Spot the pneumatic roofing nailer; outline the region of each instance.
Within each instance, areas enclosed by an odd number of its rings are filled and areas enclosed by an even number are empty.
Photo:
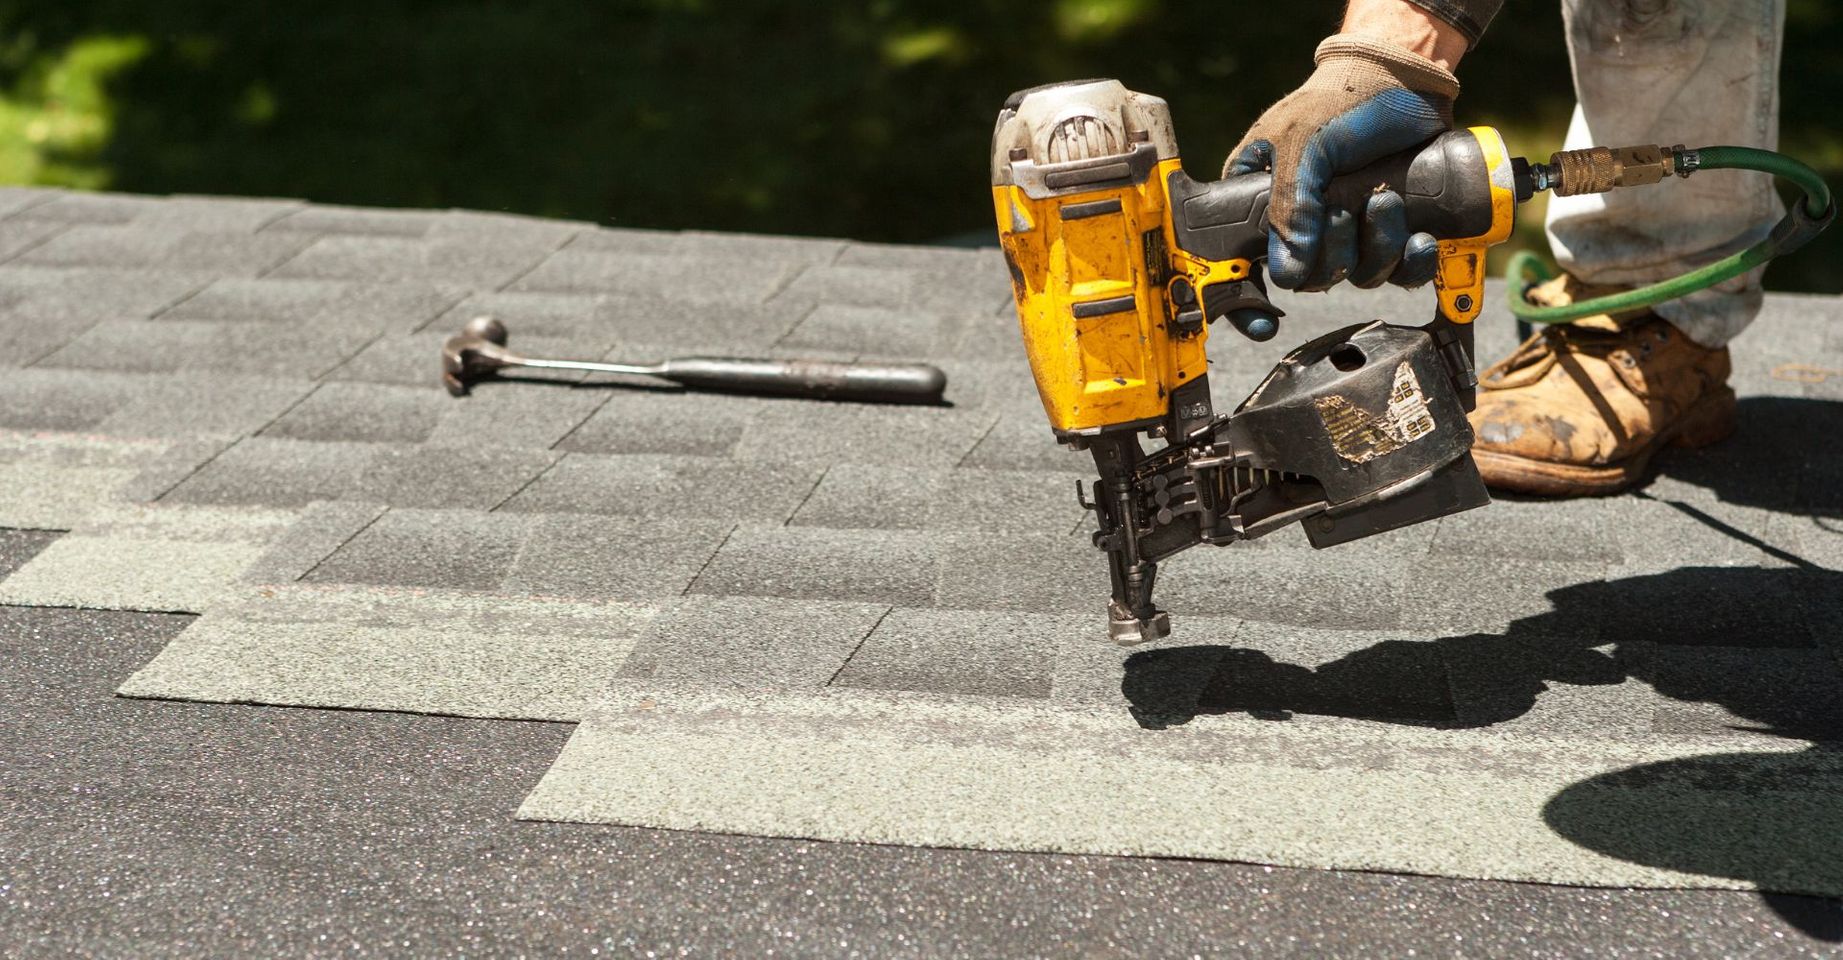
[[[1261,267],[1268,246],[1266,212],[1271,177],[1263,172],[1200,183],[1182,172],[1166,102],[1104,79],[1046,86],[1013,94],[999,115],[991,154],[994,207],[1032,373],[1056,438],[1092,454],[1100,476],[1092,502],[1077,494],[1099,521],[1093,542],[1108,555],[1111,578],[1110,635],[1128,645],[1167,635],[1169,619],[1151,600],[1159,561],[1191,546],[1256,538],[1298,520],[1314,547],[1327,547],[1489,503],[1469,452],[1473,437],[1466,418],[1476,386],[1471,325],[1482,305],[1486,251],[1511,236],[1517,204],[1547,188],[1564,195],[1600,192],[1718,167],[1767,170],[1793,180],[1807,192],[1769,239],[1752,249],[1664,284],[1551,310],[1516,307],[1518,316],[1546,323],[1658,302],[1738,274],[1811,238],[1836,211],[1818,175],[1780,155],[1734,147],[1598,147],[1555,154],[1547,165],[1510,157],[1499,132],[1486,126],[1445,133],[1422,146],[1331,181],[1329,204],[1356,211],[1378,186],[1398,191],[1406,201],[1408,229],[1438,240],[1435,319],[1418,328],[1375,322],[1335,330],[1292,351],[1231,415],[1212,411],[1204,350],[1210,324],[1218,319],[1255,340],[1274,336],[1281,313],[1268,299]],[[1148,454],[1140,434],[1165,440]]]

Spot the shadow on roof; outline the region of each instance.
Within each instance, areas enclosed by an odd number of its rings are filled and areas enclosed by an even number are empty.
[[[1730,439],[1700,450],[1669,450],[1657,456],[1657,476],[1707,489],[1725,502],[1754,507],[1785,510],[1828,517],[1843,517],[1843,447],[1832,438],[1843,437],[1843,402],[1822,399],[1758,396],[1741,398],[1737,408],[1738,430]]]
[[[1476,634],[1420,640],[1386,640],[1315,667],[1279,662],[1260,650],[1206,644],[1144,651],[1127,659],[1121,689],[1137,722],[1148,730],[1180,725],[1199,715],[1243,712],[1276,720],[1297,713],[1436,727],[1484,727],[1522,717],[1555,685],[1602,686],[1637,680],[1672,700],[1715,705],[1731,719],[1727,727],[1807,740],[1843,740],[1843,673],[1828,646],[1837,642],[1828,625],[1843,611],[1843,573],[1811,567],[1693,567],[1608,581],[1588,581],[1549,591],[1552,610],[1517,620],[1503,634]]]
[[[1262,651],[1197,645],[1143,652],[1127,659],[1122,688],[1134,718],[1148,730],[1184,724],[1200,714],[1243,712],[1278,721],[1297,713],[1449,728],[1484,727],[1522,717],[1560,686],[1597,686],[1639,681],[1658,696],[1636,698],[1637,730],[1692,735],[1749,731],[1810,743],[1803,751],[1713,752],[1591,776],[1558,792],[1543,808],[1543,820],[1558,834],[1583,847],[1626,861],[1682,872],[1747,880],[1765,892],[1764,905],[1812,937],[1843,943],[1843,901],[1818,895],[1843,889],[1843,665],[1835,625],[1843,611],[1843,573],[1808,565],[1781,567],[1686,567],[1665,573],[1575,584],[1548,592],[1553,610],[1515,621],[1505,633],[1380,642],[1315,668],[1276,661]],[[1582,736],[1581,723],[1557,731]]]
[[[1835,790],[1841,754],[1833,744],[1794,752],[1728,752],[1672,759],[1589,777],[1558,792],[1543,808],[1543,819],[1556,833],[1578,845],[1626,861],[1675,871],[1745,880],[1767,891],[1835,892],[1843,886],[1843,796]],[[1843,900],[1778,892],[1762,892],[1765,905],[1806,934],[1828,942],[1843,942]]]

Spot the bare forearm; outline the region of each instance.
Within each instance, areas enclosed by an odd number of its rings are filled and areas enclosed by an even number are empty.
[[[1341,28],[1342,33],[1370,38],[1393,44],[1437,63],[1449,71],[1456,67],[1471,44],[1495,12],[1500,0],[1350,0]]]

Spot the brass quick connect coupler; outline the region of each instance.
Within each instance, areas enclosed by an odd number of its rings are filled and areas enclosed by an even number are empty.
[[[1606,192],[1618,187],[1655,184],[1672,174],[1685,178],[1699,166],[1699,155],[1682,144],[1665,149],[1654,144],[1613,148],[1600,146],[1554,153],[1547,164],[1529,164],[1529,177],[1535,190],[1551,189],[1559,197]]]

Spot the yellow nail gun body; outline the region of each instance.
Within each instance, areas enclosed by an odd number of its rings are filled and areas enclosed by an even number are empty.
[[[994,189],[998,211],[1009,230],[1004,242],[1019,281],[1018,302],[1027,352],[1053,429],[1063,434],[1152,428],[1164,420],[1175,390],[1207,376],[1206,329],[1173,329],[1161,287],[1167,273],[1184,276],[1246,275],[1250,265],[1243,259],[1214,264],[1173,252],[1168,241],[1165,176],[1179,168],[1176,158],[1156,162],[1132,183],[1096,191],[1077,185],[1067,199],[1044,189],[1040,197],[1013,183]]]
[[[1222,545],[1302,521],[1314,546],[1327,546],[1484,504],[1488,499],[1468,452],[1473,437],[1465,418],[1475,384],[1469,325],[1482,303],[1485,251],[1511,234],[1516,201],[1528,195],[1527,174],[1490,127],[1456,132],[1332,182],[1329,201],[1355,211],[1380,186],[1403,194],[1410,228],[1439,240],[1436,320],[1422,328],[1366,323],[1322,337],[1292,352],[1233,414],[1216,415],[1211,406],[1205,348],[1211,324],[1219,320],[1257,341],[1274,335],[1281,312],[1268,300],[1262,268],[1267,246],[1267,173],[1200,183],[1182,172],[1166,103],[1108,80],[1054,85],[1015,93],[999,116],[991,158],[994,211],[1011,276],[1027,355],[1051,428],[1062,442],[1091,451],[1101,478],[1087,507],[1098,514],[1097,545],[1108,553],[1113,584],[1109,631],[1117,642],[1134,643],[1166,634],[1169,620],[1150,600],[1158,561],[1198,543]],[[1140,435],[1165,438],[1165,446],[1148,454]]]

